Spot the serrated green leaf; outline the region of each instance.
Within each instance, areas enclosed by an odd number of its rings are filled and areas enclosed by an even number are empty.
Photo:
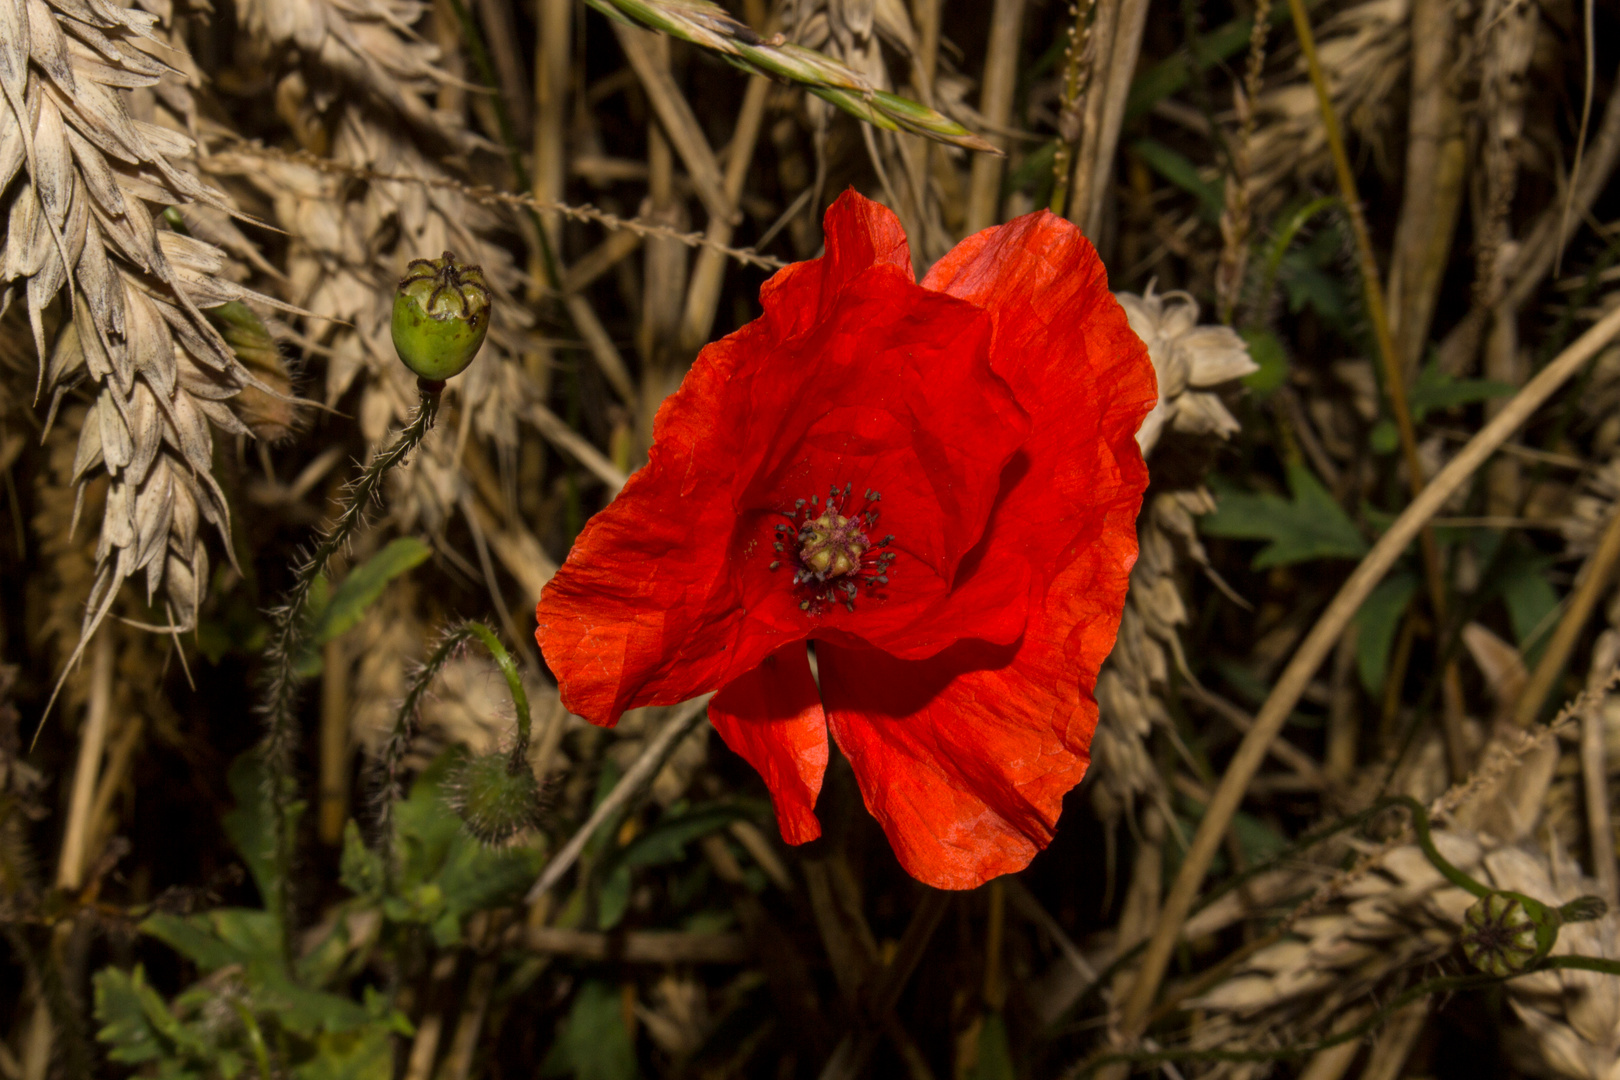
[[[279,934],[274,917],[266,911],[236,908],[222,908],[187,917],[159,913],[145,920],[140,927],[142,931],[164,942],[206,971],[213,971],[235,964],[276,967],[282,962]]]
[[[272,1014],[286,1030],[301,1037],[311,1038],[320,1033],[340,1033],[358,1031],[372,1023],[373,1019],[365,1007],[349,998],[302,986],[280,973],[259,971],[252,980],[252,997],[256,1011]]]
[[[145,983],[143,968],[138,965],[128,974],[116,968],[105,968],[94,976],[95,1017],[102,1025],[97,1034],[98,1040],[109,1046],[108,1059],[125,1064],[159,1063],[157,1075],[170,1080],[189,1080],[206,1076],[206,1063],[211,1055],[209,1046],[172,1013],[160,995]]]
[[[1355,618],[1357,629],[1356,645],[1358,674],[1365,693],[1376,699],[1383,691],[1392,644],[1400,620],[1416,591],[1419,579],[1409,571],[1402,570],[1380,583],[1363,603]]]
[[[1304,464],[1296,462],[1287,467],[1292,499],[1268,493],[1255,494],[1238,492],[1213,483],[1218,499],[1217,511],[1200,519],[1201,531],[1211,536],[1271,541],[1253,560],[1255,570],[1329,558],[1358,559],[1367,552],[1367,544],[1355,524]]]
[[[464,751],[455,747],[431,764],[418,778],[409,795],[395,810],[398,847],[402,856],[399,896],[384,903],[385,914],[392,920],[429,923],[438,943],[447,945],[459,940],[459,929],[466,916],[517,898],[539,872],[544,856],[531,847],[490,848],[468,835],[447,803],[443,787],[446,776]]]
[[[370,849],[363,840],[357,823],[351,819],[344,826],[343,849],[340,861],[340,883],[351,892],[361,897],[378,897],[385,884],[385,869],[382,856]]]

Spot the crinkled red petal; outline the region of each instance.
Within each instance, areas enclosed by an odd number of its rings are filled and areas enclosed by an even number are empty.
[[[989,319],[975,307],[920,288],[897,268],[879,265],[854,278],[811,332],[776,344],[773,377],[754,380],[743,441],[767,447],[755,473],[738,490],[732,565],[748,619],[744,636],[757,633],[778,641],[847,634],[899,654],[930,653],[964,636],[976,636],[975,622],[1008,641],[1020,631],[1024,616],[1022,600],[979,593],[956,598],[957,608],[978,597],[981,602],[968,619],[947,622],[928,616],[947,600],[961,559],[978,540],[1000,488],[1002,470],[1028,434],[1023,413],[988,363]],[[879,517],[868,533],[873,544],[892,534],[895,559],[885,586],[859,592],[854,613],[835,603],[814,604],[815,589],[793,585],[795,524],[786,517],[799,499],[826,499],[831,487],[851,490],[837,505],[846,515],[870,506]],[[775,550],[778,523],[790,527],[781,552]],[[1021,563],[998,568],[1013,577],[1027,572]],[[882,501],[868,503],[866,491],[879,492]]]
[[[803,643],[793,643],[770,655],[757,667],[731,682],[710,701],[708,716],[725,743],[758,771],[770,792],[783,840],[796,845],[819,837],[822,829],[813,811],[829,758],[827,724]]]
[[[951,600],[958,608],[993,589],[947,594],[959,562],[981,535],[1004,466],[1027,431],[1027,419],[1001,378],[989,370],[988,318],[971,305],[914,284],[903,233],[891,212],[849,192],[827,213],[827,256],[780,272],[762,291],[763,317],[702,351],[682,387],[659,409],[650,458],[611,506],[590,521],[538,605],[536,636],[572,710],[599,724],[613,724],[626,708],[679,701],[735,680],[785,643],[817,632],[848,633],[908,655],[934,651],[949,637],[974,633],[973,623],[998,640],[1015,636],[1025,612],[1003,603],[944,624],[920,615]],[[769,573],[777,512],[836,483],[883,492],[879,530],[896,534],[898,555],[886,597],[865,603],[853,617],[841,607],[805,613],[788,569]]]
[[[819,654],[829,726],[853,765],[867,804],[883,825],[904,867],[919,879],[941,887],[966,888],[1022,867],[1049,842],[1064,796],[1084,775],[1097,713],[1092,695],[1098,670],[1113,645],[1137,548],[1135,522],[1148,477],[1133,435],[1156,399],[1154,375],[1144,347],[1129,328],[1090,244],[1070,224],[1043,212],[979,234],[958,245],[927,277],[923,284],[981,305],[996,322],[991,362],[1031,415],[1031,434],[1008,468],[985,535],[957,577],[958,590],[972,590],[977,576],[1021,557],[1031,569],[1031,613],[1022,639],[1004,648],[966,640],[929,659],[909,661],[829,642]]]
[[[726,552],[735,518],[730,489],[733,472],[743,452],[736,428],[714,422],[716,402],[721,401],[746,350],[721,342],[705,351],[680,387],[659,409],[649,464],[634,474],[612,504],[587,522],[563,566],[545,587],[537,609],[536,639],[559,684],[564,706],[595,724],[612,726],[626,708],[679,702],[716,688],[724,681],[741,618],[726,566]]]
[[[1047,609],[1033,616],[1023,638],[1011,647],[964,641],[925,661],[901,661],[874,650],[818,646],[821,687],[829,727],[852,766],[868,809],[883,827],[902,866],[916,879],[939,888],[969,889],[1002,874],[1020,871],[1051,841],[1065,796],[1085,775],[1098,710],[1090,689],[1114,639],[1119,611],[1085,588],[1110,553],[1084,551],[1053,584]]]
[[[1129,327],[1123,308],[1108,290],[1106,272],[1089,241],[1070,223],[1043,210],[967,238],[935,265],[923,285],[981,305],[995,322],[991,363],[1031,416],[1030,436],[1010,466],[984,541],[986,563],[1019,552],[1046,578],[1034,583],[1040,591],[1084,548],[1102,544],[1113,557],[1101,561],[1101,577],[1080,586],[1113,599],[1122,611],[1128,574],[1136,556],[1135,522],[1149,477],[1134,435],[1156,400],[1156,378],[1145,346]]]

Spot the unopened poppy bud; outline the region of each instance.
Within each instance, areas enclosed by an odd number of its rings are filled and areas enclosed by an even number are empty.
[[[1461,943],[1465,955],[1473,966],[1484,973],[1502,977],[1524,971],[1536,960],[1541,951],[1537,923],[1518,898],[1510,894],[1497,892],[1478,899],[1465,913]]]
[[[440,383],[460,373],[469,365],[483,343],[488,329],[492,296],[479,266],[460,263],[452,252],[446,251],[440,259],[412,259],[396,290],[391,321],[392,338],[400,358],[410,370],[428,383]]]
[[[541,790],[524,758],[500,753],[472,756],[457,769],[449,784],[450,802],[471,835],[488,845],[500,844],[509,840],[525,828],[537,824],[541,809]]]
[[[1563,905],[1557,910],[1564,923],[1571,923],[1591,921],[1604,917],[1608,911],[1608,904],[1600,897],[1589,895],[1579,897]]]

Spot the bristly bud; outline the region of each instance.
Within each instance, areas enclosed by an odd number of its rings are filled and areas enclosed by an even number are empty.
[[[1571,923],[1593,921],[1601,918],[1608,913],[1608,904],[1598,896],[1588,895],[1579,897],[1563,905],[1558,911],[1564,923]]]
[[[1461,943],[1465,956],[1474,967],[1487,974],[1503,977],[1523,971],[1535,961],[1541,952],[1537,924],[1520,900],[1511,894],[1496,892],[1479,899],[1465,913]]]
[[[440,383],[462,372],[471,363],[485,339],[489,324],[492,295],[479,266],[460,263],[452,252],[446,251],[439,260],[412,259],[396,290],[391,321],[392,338],[401,360],[426,383]]]
[[[486,844],[497,845],[510,840],[524,829],[537,824],[542,810],[541,789],[526,761],[512,754],[490,753],[470,757],[457,767],[447,785],[450,804],[461,818],[469,834]]]

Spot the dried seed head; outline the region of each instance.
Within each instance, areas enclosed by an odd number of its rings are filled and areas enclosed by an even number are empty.
[[[1465,914],[1461,942],[1465,955],[1475,968],[1485,973],[1503,977],[1523,971],[1537,958],[1539,951],[1537,925],[1519,899],[1507,893],[1492,893],[1473,904]]]
[[[481,347],[488,329],[492,295],[479,266],[460,263],[452,252],[446,251],[439,260],[412,259],[396,290],[391,319],[392,338],[400,358],[411,371],[427,382],[442,382],[465,370]]]

